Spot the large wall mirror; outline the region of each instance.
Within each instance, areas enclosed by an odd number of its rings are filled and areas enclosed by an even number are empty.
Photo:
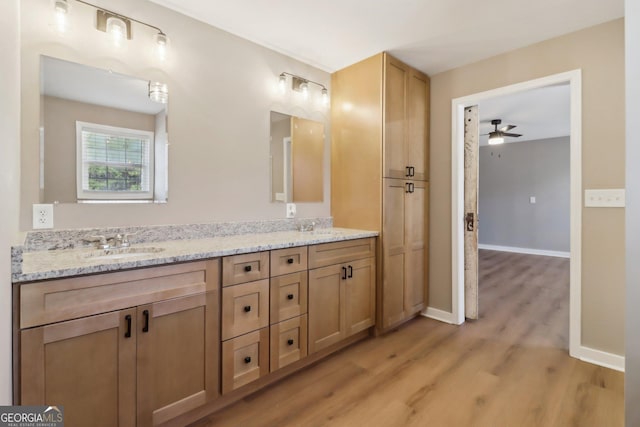
[[[40,92],[40,178],[41,201],[46,203],[107,202],[166,202],[168,190],[167,166],[168,162],[167,105],[168,92],[166,85],[41,55]]]
[[[323,202],[323,164],[325,133],[322,123],[298,117],[271,111],[270,142],[271,176],[271,202],[292,202],[296,203],[309,202]]]

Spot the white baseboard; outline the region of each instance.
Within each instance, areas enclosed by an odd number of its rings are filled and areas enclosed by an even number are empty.
[[[583,346],[581,346],[578,358],[583,361],[601,366],[622,372],[625,372],[625,358],[626,357],[598,350]]]
[[[505,246],[494,245],[488,244],[478,244],[478,249],[482,249],[499,251],[508,252],[548,256],[566,258],[570,258],[570,252],[559,251],[543,250],[539,249],[525,248]]]
[[[426,317],[443,322],[451,324],[457,324],[452,313],[431,307],[429,307],[420,314],[425,317]]]

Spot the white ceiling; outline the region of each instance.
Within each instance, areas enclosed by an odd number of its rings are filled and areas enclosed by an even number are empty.
[[[517,138],[505,137],[505,143],[520,142],[566,136],[570,134],[570,88],[568,84],[540,88],[504,96],[496,97],[482,102],[478,104],[480,134],[485,134],[495,129],[490,122],[494,119],[501,119],[502,123],[498,128],[510,124],[518,126],[508,132],[522,134],[522,136]],[[487,145],[488,135],[480,135],[480,146]]]
[[[319,1],[275,0],[150,0],[157,3],[330,72],[337,70],[382,51],[388,51],[400,59],[430,75],[623,16],[625,0],[339,0]]]
[[[148,114],[156,114],[165,108],[165,105],[150,100],[148,94],[148,81],[112,72],[108,70],[100,69],[45,56],[41,56],[41,94],[91,104]]]

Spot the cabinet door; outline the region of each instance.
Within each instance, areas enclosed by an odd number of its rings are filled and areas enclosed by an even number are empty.
[[[351,262],[347,264],[346,298],[347,305],[346,314],[346,337],[350,336],[368,328],[375,324],[375,258],[368,258]]]
[[[135,308],[44,326],[21,331],[21,405],[64,405],[66,424],[72,426],[135,426],[136,324]]]
[[[429,94],[429,81],[427,76],[415,70],[411,69],[409,75],[407,129],[408,134],[407,143],[407,160],[408,166],[412,167],[412,179],[424,181],[428,180],[429,149],[428,140],[428,116]]]
[[[405,233],[406,251],[405,249],[406,264],[404,302],[405,315],[412,315],[424,309],[426,302],[426,257],[427,253],[426,226],[426,210],[428,199],[428,187],[426,182],[414,181],[411,193],[407,193],[405,199],[405,215],[406,220]]]
[[[217,308],[219,304],[217,291],[165,301],[138,307],[137,311],[138,319],[138,426],[147,426],[159,424],[195,408],[205,403],[219,394],[219,340]]]
[[[405,252],[406,246],[405,219],[405,196],[407,189],[407,182],[403,180],[391,179],[384,179],[384,203],[382,245],[383,256],[382,311],[382,327],[386,328],[404,319],[404,291],[406,256]]]
[[[408,66],[388,55],[385,56],[384,91],[385,95],[384,102],[384,142],[383,147],[384,153],[383,178],[403,178],[407,176],[406,150],[407,128],[407,107],[408,77],[410,70]]]
[[[346,267],[338,265],[309,270],[308,315],[308,337],[309,355],[338,342],[344,338],[344,334],[346,322],[345,315],[345,288],[342,277],[346,276]]]

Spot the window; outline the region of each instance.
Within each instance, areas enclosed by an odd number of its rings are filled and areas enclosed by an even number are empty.
[[[79,200],[153,200],[154,164],[154,132],[122,128],[77,121],[76,126],[77,148],[77,196]]]

